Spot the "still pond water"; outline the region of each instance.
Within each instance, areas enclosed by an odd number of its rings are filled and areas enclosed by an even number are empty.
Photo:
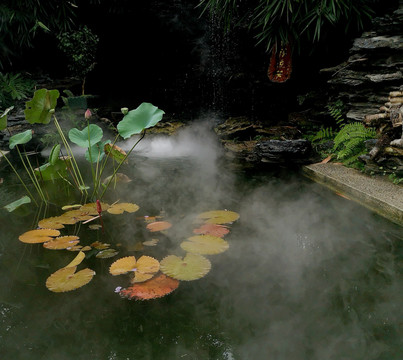
[[[174,142],[158,138],[144,143],[131,158],[129,165],[121,170],[133,180],[110,192],[105,200],[111,203],[117,200],[136,203],[141,207],[136,213],[104,216],[106,234],[81,227],[67,226],[64,234],[78,232],[84,244],[97,240],[109,243],[120,252],[112,259],[98,259],[93,256],[84,260],[84,265],[96,271],[96,275],[88,285],[68,293],[52,293],[44,286],[49,275],[72,260],[76,254],[65,250],[53,251],[17,241],[20,234],[34,228],[38,219],[34,208],[21,214],[9,214],[1,209],[0,262],[0,359],[30,359],[69,360],[73,359],[138,360],[182,359],[253,360],[265,359],[284,360],[319,360],[332,359],[399,360],[403,358],[402,304],[403,238],[401,228],[303,178],[298,172],[281,169],[249,170],[235,165],[221,156],[214,141],[193,131]],[[160,260],[168,254],[185,255],[179,244],[192,234],[194,217],[202,211],[227,209],[240,213],[240,218],[230,226],[230,233],[225,236],[230,245],[226,252],[209,257],[213,267],[206,277],[195,281],[182,282],[174,292],[160,299],[141,301],[122,299],[114,290],[119,286],[129,286],[125,276],[110,276],[109,265],[119,257],[146,254]],[[21,190],[12,174],[7,173],[2,166],[1,206],[19,198]],[[174,225],[163,234],[147,232],[142,217],[160,215]],[[57,206],[48,208],[47,216],[61,214],[60,206],[73,202],[58,189],[54,192]],[[134,244],[157,237],[159,244],[134,252]]]

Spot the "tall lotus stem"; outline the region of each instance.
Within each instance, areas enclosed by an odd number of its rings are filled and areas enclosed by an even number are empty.
[[[105,192],[114,178],[116,174],[121,166],[126,160],[136,146],[144,137],[146,133],[146,130],[144,129],[140,138],[139,139],[128,152],[126,155],[120,162],[114,171],[110,179],[106,185],[102,193],[101,194],[100,198],[101,200]]]

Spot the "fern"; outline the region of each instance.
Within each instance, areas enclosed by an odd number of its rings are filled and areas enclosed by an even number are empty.
[[[336,123],[339,127],[343,127],[345,122],[343,115],[343,110],[344,106],[341,100],[339,100],[332,104],[329,104],[326,106],[328,110],[330,115],[336,122]]]
[[[375,138],[376,134],[375,130],[372,128],[367,128],[360,122],[353,122],[355,123],[346,124],[338,133],[334,139],[334,143],[333,152],[337,153],[337,158],[345,161],[349,158],[362,153],[365,148],[364,140]]]
[[[335,135],[333,129],[329,127],[330,128],[323,128],[323,127],[312,137],[311,141],[314,142],[320,142],[326,140],[332,140]]]

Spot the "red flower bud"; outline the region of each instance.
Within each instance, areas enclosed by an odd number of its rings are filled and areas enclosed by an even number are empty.
[[[96,200],[97,210],[97,211],[100,215],[102,213],[102,209],[101,204],[99,200]]]
[[[91,111],[88,109],[86,110],[84,115],[86,120],[90,119],[92,115]]]

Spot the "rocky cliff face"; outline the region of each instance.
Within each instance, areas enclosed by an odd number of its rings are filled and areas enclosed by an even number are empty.
[[[374,18],[373,27],[370,31],[363,33],[361,37],[354,40],[353,46],[350,50],[350,57],[344,62],[335,67],[321,70],[322,73],[328,73],[330,77],[328,84],[331,97],[341,99],[348,110],[346,116],[349,121],[363,121],[366,115],[379,113],[379,108],[388,100],[389,92],[398,91],[403,83],[403,1],[400,1],[398,9],[392,13],[382,17]]]

